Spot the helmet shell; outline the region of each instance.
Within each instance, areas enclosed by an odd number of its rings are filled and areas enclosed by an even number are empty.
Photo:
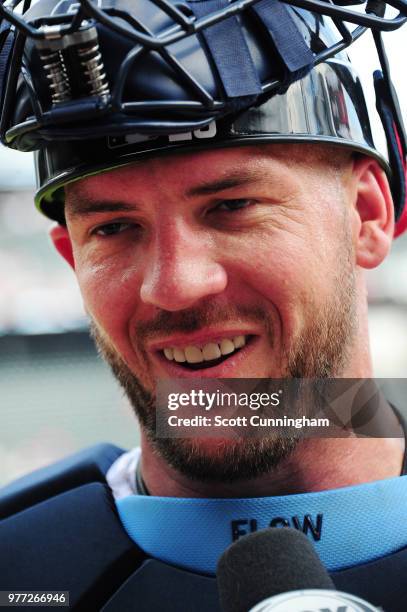
[[[104,72],[111,95],[104,98],[83,95],[83,85],[74,60],[75,48],[63,52],[74,96],[71,100],[55,105],[52,99],[49,80],[39,46],[28,37],[24,49],[24,66],[21,70],[16,91],[13,116],[6,134],[7,144],[19,150],[35,150],[37,185],[36,203],[40,210],[52,219],[63,222],[64,185],[80,178],[127,164],[142,157],[213,148],[269,143],[323,143],[345,147],[375,157],[390,175],[389,163],[375,147],[361,83],[345,52],[326,54],[326,60],[292,75],[277,40],[284,32],[280,31],[276,39],[256,12],[256,4],[242,10],[238,16],[229,17],[222,23],[209,26],[206,31],[216,28],[217,46],[232,64],[236,55],[239,59],[248,58],[251,77],[240,71],[242,83],[235,83],[236,95],[228,93],[221,68],[204,30],[184,36],[159,48],[135,43],[130,33],[135,24],[147,35],[161,41],[178,27],[170,13],[160,7],[162,0],[99,0],[97,4],[107,19],[88,23],[96,29]],[[331,18],[284,4],[288,22],[313,58],[336,47],[343,37]],[[25,19],[35,27],[69,21],[79,5],[72,0],[38,0],[25,14]],[[198,6],[227,6],[227,0],[165,0],[185,15],[192,15]],[[233,36],[242,44],[229,48]],[[258,91],[253,95],[253,82],[258,84]]]

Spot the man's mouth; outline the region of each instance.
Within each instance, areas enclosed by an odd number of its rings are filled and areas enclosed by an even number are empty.
[[[184,347],[173,346],[165,348],[161,352],[167,361],[174,361],[180,366],[190,370],[207,369],[218,365],[232,356],[242,349],[250,339],[250,335],[238,335],[231,338],[227,337],[223,338],[216,342],[210,342],[203,345],[188,345]]]

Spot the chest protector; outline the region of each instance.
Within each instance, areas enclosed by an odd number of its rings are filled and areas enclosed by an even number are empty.
[[[216,581],[215,577],[184,570],[149,557],[127,534],[118,515],[114,499],[105,477],[110,466],[125,451],[109,444],[101,444],[82,451],[49,467],[37,471],[3,488],[0,500],[0,590],[19,591],[69,591],[69,609],[77,611],[131,612],[178,612],[185,609],[196,612],[220,612]],[[361,597],[389,612],[403,612],[407,598],[407,585],[404,578],[407,570],[407,547],[392,554],[372,562],[332,573],[331,577],[338,589]]]

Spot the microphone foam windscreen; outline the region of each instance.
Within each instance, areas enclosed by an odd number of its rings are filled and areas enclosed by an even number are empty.
[[[268,528],[243,537],[226,549],[218,562],[217,577],[221,604],[223,612],[247,612],[252,607],[265,599],[281,593],[302,589],[336,589],[313,547],[304,534],[294,529],[286,528]]]

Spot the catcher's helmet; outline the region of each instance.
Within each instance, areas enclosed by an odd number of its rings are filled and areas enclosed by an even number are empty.
[[[36,153],[38,188],[36,199],[39,208],[50,217],[64,223],[63,186],[72,180],[132,162],[133,158],[176,151],[270,142],[319,142],[342,146],[376,157],[389,175],[398,223],[396,232],[401,233],[407,224],[404,208],[406,143],[400,113],[390,79],[380,31],[398,28],[407,20],[406,0],[389,0],[399,13],[390,19],[386,17],[386,3],[376,0],[290,0],[284,3],[279,0],[41,0],[0,0],[0,100],[2,104],[0,135],[6,146]],[[375,73],[377,106],[385,130],[389,152],[387,161],[374,146],[361,83],[343,50],[368,29],[372,28],[383,71]],[[348,4],[360,4],[366,12],[351,10]]]

